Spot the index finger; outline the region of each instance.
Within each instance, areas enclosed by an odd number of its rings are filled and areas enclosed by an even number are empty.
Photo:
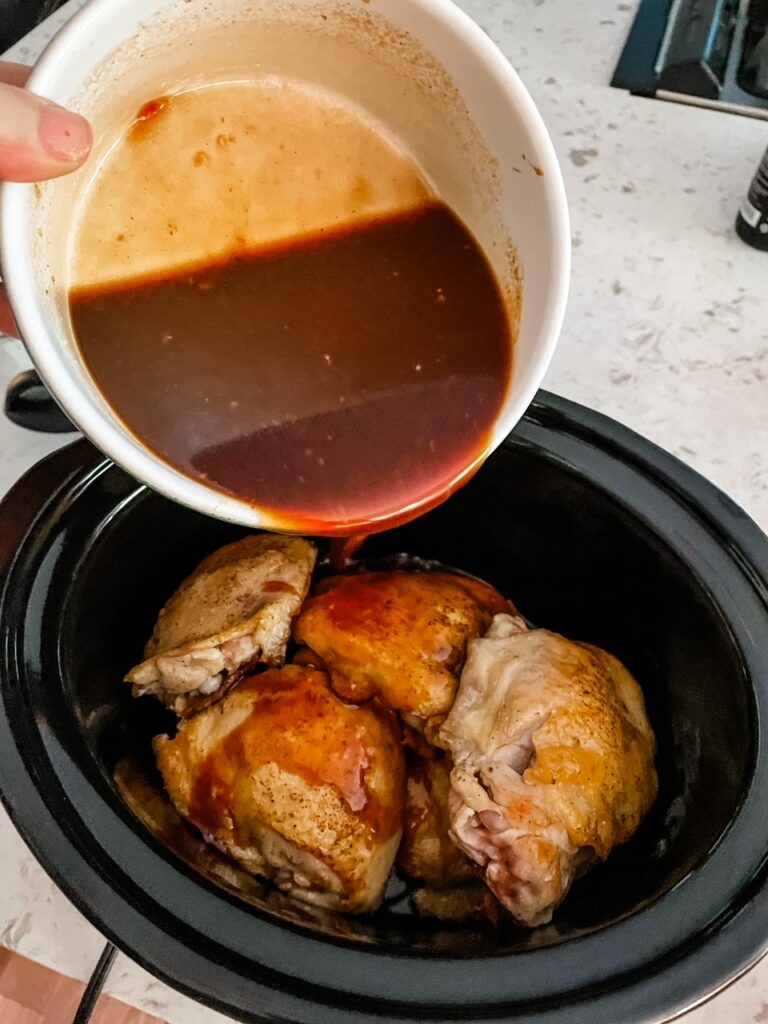
[[[32,68],[27,65],[15,62],[4,62],[0,61],[0,82],[11,85],[22,87],[26,82],[31,74]]]

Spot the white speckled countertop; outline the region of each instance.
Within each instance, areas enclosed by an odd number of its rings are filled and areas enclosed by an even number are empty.
[[[607,86],[637,4],[595,0],[459,0],[462,5],[499,44],[528,85],[548,125],[564,169],[573,223],[573,274],[570,305],[559,349],[545,384],[550,389],[613,416],[683,458],[732,495],[765,530],[768,523],[768,254],[755,253],[734,236],[732,225],[737,205],[768,141],[766,122],[631,97]],[[85,979],[96,962],[104,941],[65,899],[35,863],[5,817],[0,819],[0,943],[64,972]],[[226,1018],[189,1002],[121,956],[108,981],[107,991],[177,1024],[218,1024]],[[768,1021],[768,958],[737,983],[686,1018],[686,1024],[763,1024]],[[60,440],[19,430],[0,417],[0,494]],[[15,59],[33,62],[47,39],[83,0],[70,0],[66,7],[10,52]],[[0,338],[0,394],[13,373],[30,365],[20,344]]]

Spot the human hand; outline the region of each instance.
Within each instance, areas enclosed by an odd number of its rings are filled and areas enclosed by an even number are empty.
[[[22,89],[32,69],[17,63],[0,62],[0,180],[20,182],[38,181],[60,176],[76,169],[84,162],[91,148],[92,134],[90,124],[82,117]],[[0,284],[0,333],[16,334],[16,327],[4,292]]]

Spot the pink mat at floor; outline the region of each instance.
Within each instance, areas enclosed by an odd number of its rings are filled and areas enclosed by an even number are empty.
[[[8,950],[0,948],[0,1024],[71,1024],[85,987],[84,983],[67,977]],[[101,995],[92,1015],[90,1024],[165,1024],[160,1019],[131,1007],[107,995]]]

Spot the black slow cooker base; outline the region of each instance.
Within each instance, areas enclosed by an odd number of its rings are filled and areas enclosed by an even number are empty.
[[[403,899],[361,920],[305,912],[265,885],[253,883],[245,903],[232,888],[200,874],[147,832],[120,800],[111,773],[125,754],[136,755],[151,773],[148,739],[168,723],[155,701],[133,701],[120,677],[139,657],[159,606],[204,554],[242,532],[174,505],[140,487],[82,443],[31,474],[0,512],[7,562],[28,524],[21,522],[57,478],[61,487],[27,534],[8,578],[2,606],[4,718],[0,726],[0,780],[11,814],[47,868],[92,919],[145,966],[198,997],[242,1018],[295,1021],[432,1020],[602,1021],[626,1024],[675,1012],[747,966],[765,947],[753,914],[765,904],[764,863],[768,840],[768,773],[759,737],[768,695],[760,642],[768,627],[764,593],[766,540],[724,497],[677,462],[611,423],[559,400],[541,398],[512,437],[470,484],[435,513],[367,542],[368,558],[404,551],[458,566],[496,584],[535,622],[614,650],[642,681],[659,743],[660,798],[637,835],[576,886],[549,926],[529,932],[508,924],[447,927],[418,917]]]

